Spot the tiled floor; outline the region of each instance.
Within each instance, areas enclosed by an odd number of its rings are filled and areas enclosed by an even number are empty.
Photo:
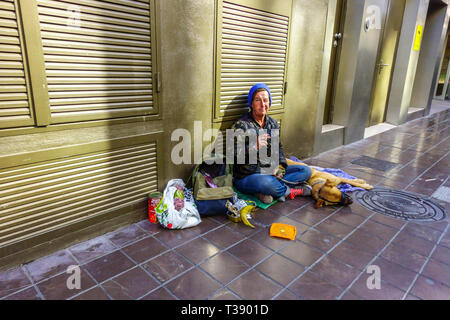
[[[176,231],[165,230],[145,220],[58,252],[25,265],[0,273],[0,298],[5,299],[450,299],[450,239],[449,220],[427,224],[402,221],[369,211],[356,203],[348,207],[330,207],[314,209],[312,198],[300,198],[276,204],[266,210],[257,210],[254,220],[255,229],[231,222],[223,217],[204,218],[201,224],[193,228]],[[449,187],[450,111],[441,111],[355,143],[332,150],[306,161],[310,164],[341,169],[374,185],[432,196],[439,187]],[[385,172],[349,163],[361,154],[400,164],[394,168]],[[297,227],[297,237],[295,241],[272,238],[268,234],[268,226],[274,222],[288,223]],[[76,285],[67,268],[73,265],[80,267],[80,288],[69,289],[70,285]],[[367,285],[373,283],[373,272],[370,266],[377,266],[380,272],[381,285],[379,289],[369,289]],[[432,198],[448,211],[450,203]]]

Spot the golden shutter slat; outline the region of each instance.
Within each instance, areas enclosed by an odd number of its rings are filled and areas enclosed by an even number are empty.
[[[38,0],[38,8],[50,101],[51,123],[58,123],[104,119],[127,116],[148,115],[156,112],[153,106],[151,27],[150,20],[151,15],[149,2],[139,2],[128,0],[115,1],[73,0]]]
[[[141,52],[148,53],[150,49],[149,45],[149,41],[132,41],[128,39],[117,39],[104,37],[97,37],[93,36],[69,34],[50,32],[41,32],[43,46],[62,48],[77,48],[81,49],[94,50],[136,52]]]
[[[138,84],[151,83],[151,79],[147,77],[143,78],[139,78],[135,77],[131,78],[127,77],[121,78],[87,78],[79,77],[75,78],[55,77],[47,77],[47,81],[49,85],[58,84],[63,84],[61,85],[70,84],[82,84],[86,85],[95,84]],[[0,84],[2,78],[0,76]]]
[[[108,0],[106,1],[115,4],[121,5],[129,7],[134,7],[144,9],[149,9],[149,0]]]
[[[17,28],[14,28],[0,27],[0,34],[5,37],[17,37],[19,36]]]
[[[87,31],[91,30],[99,32],[100,31],[108,31],[134,34],[145,35],[149,35],[151,30],[144,28],[138,28],[131,26],[123,25],[119,25],[89,21],[81,20],[79,23],[79,27],[75,27],[79,29],[80,33],[83,30]],[[42,25],[41,30],[46,26],[52,25],[59,26],[66,26],[68,31],[69,29],[73,31],[74,27],[70,27],[67,24],[67,18],[58,17],[52,16],[41,15],[39,18],[40,22]]]
[[[151,72],[151,67],[147,66],[137,65],[118,65],[96,64],[88,64],[84,65],[80,64],[56,63],[48,62],[45,64],[47,69],[56,70],[65,70],[69,69],[74,70],[92,70],[115,71],[148,72]]]
[[[134,32],[130,32],[130,30],[114,31],[101,29],[97,29],[82,27],[76,27],[65,25],[52,24],[46,23],[41,21],[40,25],[41,29],[41,33],[43,37],[47,38],[68,39],[84,39],[84,41],[91,41],[97,38],[102,39],[104,37],[111,41],[114,39],[125,39],[135,41],[139,41],[150,42],[150,36],[146,33],[142,34]]]
[[[1,86],[0,87],[0,93],[7,93],[5,92],[12,93],[22,93],[22,92],[26,93],[27,91],[27,90],[26,86],[22,85],[3,85]]]
[[[84,91],[77,91],[53,92],[49,95],[51,99],[64,98],[90,97],[103,97],[122,96],[145,95],[151,94],[151,90],[115,90],[107,91],[109,90],[95,91],[86,91],[86,87]],[[1,94],[0,97],[1,100]]]
[[[86,50],[70,49],[62,48],[44,47],[44,57],[47,62],[46,55],[59,55],[63,56],[67,55],[71,56],[90,57],[116,58],[125,59],[135,59],[139,60],[140,59],[150,61],[152,55],[148,54],[122,52],[113,51],[115,52],[108,51],[92,50]]]
[[[59,0],[59,2],[52,1],[48,1],[39,0],[39,3],[43,5],[45,3],[53,7],[57,8],[61,8],[74,7],[70,5],[72,5],[80,7],[80,11],[85,12],[85,10],[89,10],[91,12],[102,12],[105,10],[111,10],[115,12],[122,12],[132,14],[147,16],[149,15],[148,6],[144,5],[141,9],[134,7],[130,5],[131,1],[125,4],[118,4],[108,3],[111,1],[101,1],[101,2],[94,0]]]
[[[52,107],[52,112],[54,112],[55,116],[65,112],[71,112],[75,113],[79,111],[86,111],[97,112],[101,111],[110,112],[114,111],[117,112],[122,110],[131,109],[135,110],[140,108],[142,109],[148,106],[149,102],[136,100],[137,101],[133,101],[127,102],[128,101],[102,103],[92,104],[82,104],[78,105],[74,104],[66,105],[63,104],[59,106]]]
[[[91,70],[93,71],[85,70],[54,70],[51,69],[47,70],[47,77],[57,76],[62,77],[60,76],[67,77],[124,77],[134,77],[132,76],[141,77],[149,77],[152,75],[148,72],[137,72],[115,71],[111,71]]]
[[[7,19],[0,17],[0,27],[4,28],[8,28],[17,29],[17,24],[16,20],[8,19]]]
[[[17,100],[13,101],[0,101],[0,109],[17,108],[17,109],[21,108],[25,108],[28,107],[28,101],[24,100]]]
[[[118,14],[111,11],[105,11],[102,15],[98,14],[93,14],[84,12],[80,12],[83,21],[84,20],[103,23],[108,24],[125,26],[129,27],[140,28],[145,29],[149,22],[149,18],[140,19],[136,16],[131,17],[128,19],[124,19],[122,14]],[[38,4],[39,5],[38,10],[40,15],[54,16],[58,17],[62,17],[66,19],[72,18],[73,13],[69,10],[65,9],[55,9],[47,7],[42,6],[41,3],[43,1],[39,1]],[[55,3],[59,2],[59,0],[52,0],[48,3]]]
[[[0,77],[0,85],[4,86],[11,85],[17,85],[22,84],[20,85],[25,85],[26,82],[24,78],[16,78]]]
[[[110,84],[106,83],[104,84],[90,84],[89,87],[92,90],[126,90],[130,89],[141,90],[146,90],[151,89],[151,85],[145,83],[141,84],[137,83],[131,84]],[[70,85],[58,84],[49,85],[49,89],[53,92],[66,91],[85,91],[87,86],[83,85],[76,85],[72,84]]]
[[[4,109],[0,108],[0,117],[17,116],[25,115],[29,115],[29,109],[27,108],[20,108],[8,109]]]
[[[16,45],[19,51],[21,47],[17,46],[21,43],[20,42],[18,38],[19,37],[15,37],[4,35],[0,38],[0,45],[4,44],[5,45]]]

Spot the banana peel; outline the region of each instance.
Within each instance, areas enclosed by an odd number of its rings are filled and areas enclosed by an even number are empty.
[[[226,206],[229,212],[228,216],[230,220],[237,223],[241,221],[246,225],[252,228],[256,228],[248,221],[247,215],[256,209],[256,207],[251,205],[248,205],[244,207],[239,211],[233,205],[230,201],[227,201]]]

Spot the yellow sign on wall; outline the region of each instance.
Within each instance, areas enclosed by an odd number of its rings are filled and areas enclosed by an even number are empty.
[[[418,25],[417,28],[414,43],[413,50],[418,51],[419,51],[422,37],[423,30],[423,26],[422,25]]]

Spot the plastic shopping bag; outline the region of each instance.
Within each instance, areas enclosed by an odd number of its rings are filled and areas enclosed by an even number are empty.
[[[200,214],[197,209],[193,198],[189,190],[185,188],[184,180],[178,179],[171,179],[168,183],[164,191],[162,199],[155,210],[157,218],[161,225],[170,229],[181,229],[195,226],[201,222]]]

